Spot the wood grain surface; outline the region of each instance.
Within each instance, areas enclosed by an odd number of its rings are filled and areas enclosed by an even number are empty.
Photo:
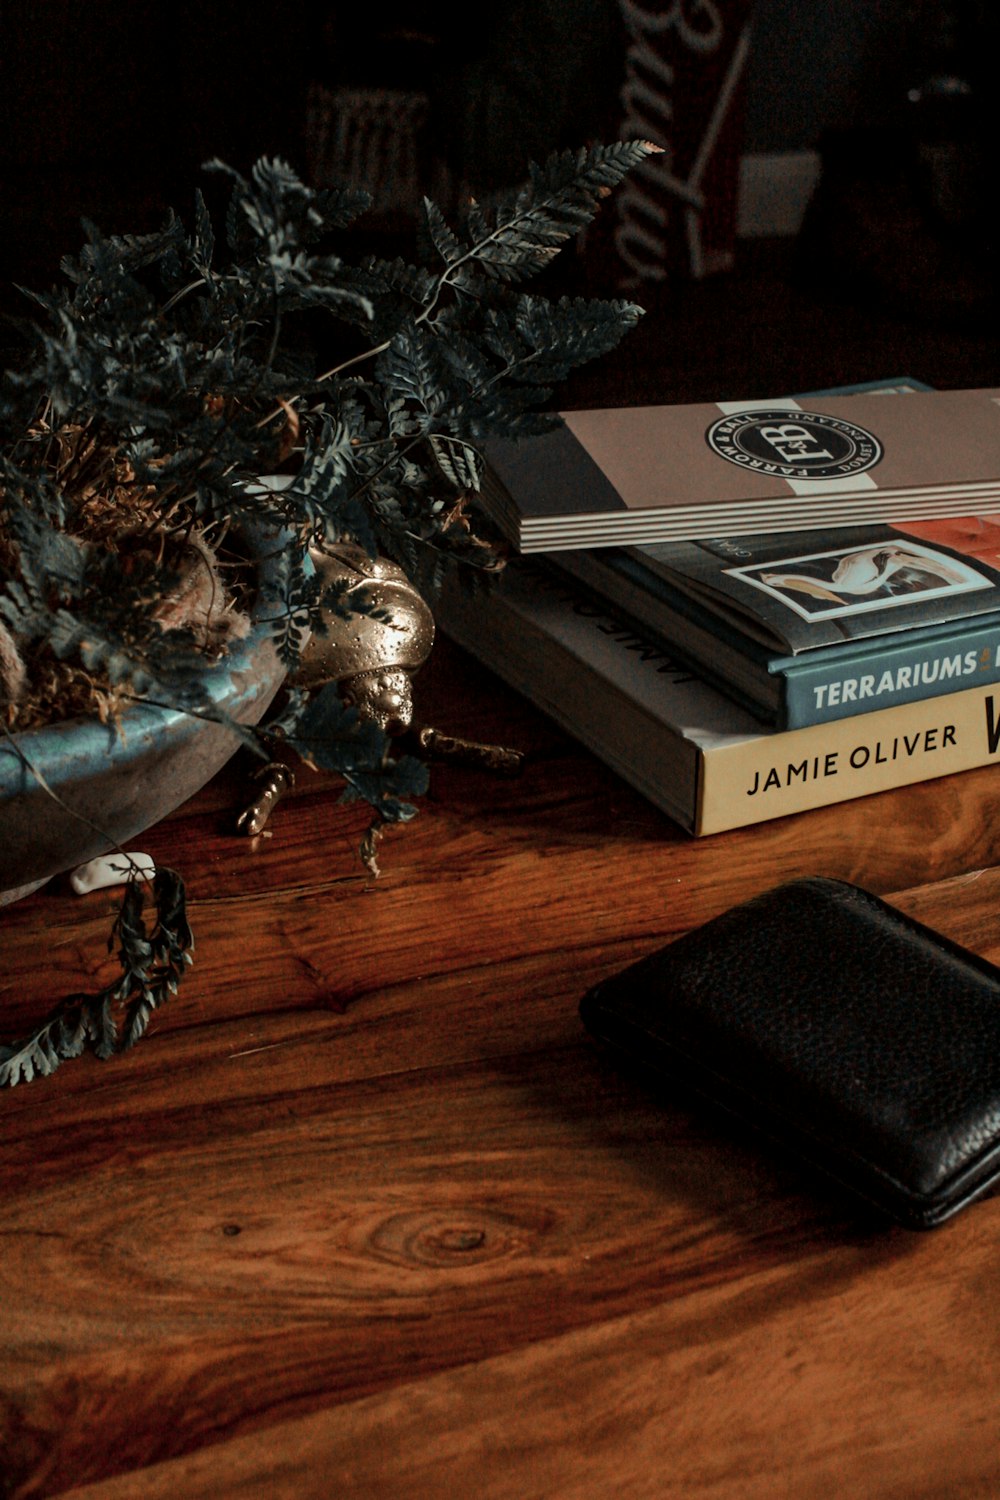
[[[864,1495],[883,1500],[999,1494],[1000,1199],[985,1201],[927,1236],[870,1224],[798,1167],[679,1101],[656,1097],[613,1064],[582,1032],[576,1005],[586,986],[756,891],[803,872],[857,879],[977,951],[1000,961],[1000,782],[992,768],[702,841],[691,840],[514,695],[442,640],[419,683],[423,713],[441,728],[513,742],[529,752],[522,778],[503,782],[440,766],[416,821],[384,839],[380,880],[367,879],[356,854],[364,816],[339,805],[337,787],[308,773],[274,815],[272,838],[249,842],[231,831],[243,784],[238,764],[138,844],[186,875],[198,948],[193,972],[132,1055],[104,1065],[84,1058],[43,1081],[0,1094],[0,1495],[10,1500],[41,1496],[413,1500],[473,1492],[491,1500]],[[56,884],[0,914],[2,1034],[16,1035],[60,996],[108,974],[105,941],[115,896],[73,897]]]
[[[622,1072],[583,1033],[576,1006],[589,985],[759,890],[805,872],[853,879],[1000,963],[1000,786],[995,767],[695,842],[503,686],[442,640],[416,683],[421,716],[444,730],[519,745],[529,758],[517,782],[439,766],[415,823],[384,838],[379,881],[368,880],[356,852],[366,818],[339,804],[336,784],[307,773],[273,817],[272,837],[249,842],[232,831],[247,788],[239,762],[137,845],[185,875],[197,942],[194,969],[133,1054],[105,1065],[86,1058],[0,1096],[0,1500],[66,1495],[119,1500],[635,1500],[994,1500],[1000,1492],[1000,1198],[988,1199],[926,1236],[872,1224],[792,1161]],[[676,289],[615,354],[575,378],[567,406],[758,396],[906,374],[950,387],[997,384],[995,332],[902,324],[883,308],[824,304],[748,245],[740,275]],[[56,883],[0,914],[0,1036],[18,1037],[61,996],[105,981],[113,895],[73,896]]]

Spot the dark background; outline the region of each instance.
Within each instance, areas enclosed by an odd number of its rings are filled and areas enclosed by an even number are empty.
[[[520,178],[527,159],[606,134],[627,41],[617,0],[547,0],[493,5],[472,23],[450,6],[410,3],[294,9],[265,3],[77,4],[51,0],[37,8],[5,6],[0,17],[0,200],[3,204],[0,308],[22,310],[13,282],[44,288],[57,279],[60,254],[78,247],[84,215],[110,231],[142,231],[159,223],[168,204],[188,216],[201,162],[218,155],[244,170],[260,153],[281,154],[310,175],[310,91],[315,87],[425,95],[428,110],[418,138],[420,187],[441,198],[468,180],[484,192]],[[996,248],[988,206],[996,194],[998,137],[994,79],[998,22],[986,3],[946,4],[931,0],[830,0],[822,5],[756,0],[739,127],[746,151],[816,150],[823,167],[803,228],[793,237],[740,240],[734,269],[696,282],[677,275],[635,294],[650,311],[621,351],[577,378],[565,403],[751,397],[904,374],[947,386],[999,384]],[[388,201],[372,216],[369,243],[410,249],[411,204]],[[559,267],[570,290],[584,278],[579,256]],[[587,290],[612,293],[600,284],[601,267],[589,267]]]

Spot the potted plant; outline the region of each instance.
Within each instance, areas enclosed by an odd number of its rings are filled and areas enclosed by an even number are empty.
[[[174,214],[153,234],[106,236],[89,227],[83,251],[62,263],[68,286],[33,297],[38,316],[26,328],[25,358],[4,376],[0,409],[0,767],[0,847],[14,848],[13,828],[40,828],[44,803],[81,836],[61,845],[53,870],[19,866],[0,873],[0,885],[17,889],[129,837],[187,796],[242,742],[266,758],[276,737],[345,780],[345,796],[366,798],[377,821],[407,819],[427,777],[421,762],[396,754],[379,724],[331,692],[290,691],[279,718],[259,723],[284,674],[294,674],[307,640],[353,612],[378,614],[377,591],[358,590],[316,562],[345,541],[395,564],[431,598],[448,567],[470,577],[496,571],[502,558],[475,515],[483,437],[541,431],[552,390],[575,366],[613,347],[641,313],[631,302],[551,298],[523,288],[592,217],[602,199],[654,147],[635,141],[564,153],[533,169],[526,185],[484,209],[472,202],[455,228],[432,203],[424,204],[424,264],[366,258],[350,264],[338,253],[338,239],[366,206],[357,192],[310,189],[284,161],[261,159],[246,178],[220,162],[208,164],[228,185],[223,252],[201,192],[190,229]],[[56,1011],[26,1042],[0,1049],[0,1083],[16,1083],[92,1043],[103,1056],[132,1043],[183,972],[190,946],[179,876],[159,871],[153,932],[143,926],[141,882],[129,884],[117,925],[124,977],[93,998]],[[109,809],[108,771],[128,771],[130,727],[147,716],[139,737],[155,756],[167,731],[212,741],[183,774],[165,775],[158,804],[118,822]],[[96,759],[105,780],[97,794],[82,790]],[[68,744],[89,735],[75,765]],[[113,1015],[124,1006],[128,1017],[121,1037]]]

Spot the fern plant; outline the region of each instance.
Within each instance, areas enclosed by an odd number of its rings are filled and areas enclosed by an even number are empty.
[[[349,610],[341,585],[320,586],[308,554],[345,539],[394,559],[431,598],[449,567],[470,578],[494,572],[502,560],[476,511],[484,437],[535,433],[555,420],[546,412],[555,388],[576,366],[611,349],[641,315],[634,303],[540,296],[526,286],[585,225],[624,175],[656,147],[633,141],[562,153],[531,169],[526,185],[483,208],[471,201],[455,226],[425,202],[420,264],[369,257],[350,263],[340,249],[368,200],[354,192],[310,188],[283,160],[261,158],[246,177],[217,160],[207,167],[229,186],[224,228],[217,228],[199,191],[190,227],[172,213],[155,234],[106,236],[88,225],[83,250],[62,262],[67,285],[32,297],[25,356],[0,386],[0,720],[6,736],[82,712],[113,716],[137,698],[215,715],[202,687],[206,661],[223,653],[234,612],[225,581],[233,540],[278,552],[267,612],[280,658],[293,671],[310,632],[322,632],[324,616]],[[381,731],[327,692],[310,703],[292,696],[279,723],[238,734],[266,755],[268,737],[280,736],[313,763],[342,775],[346,795],[370,802],[376,820],[407,820],[426,781],[426,768],[408,756],[396,757]],[[192,573],[205,573],[227,605],[209,634],[162,607],[187,589]],[[44,1057],[59,1053],[50,1022]],[[78,1026],[66,1047],[82,1045]]]

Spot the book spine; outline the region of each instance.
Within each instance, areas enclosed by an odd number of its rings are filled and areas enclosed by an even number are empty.
[[[986,765],[1000,758],[1000,689],[984,686],[815,726],[772,734],[736,743],[704,746],[700,758],[698,799],[692,832],[710,834]]]
[[[984,686],[1000,682],[1000,620],[995,615],[958,622],[953,628],[924,635],[920,631],[903,632],[870,651],[830,648],[814,660],[784,658],[777,672],[783,683],[778,728],[791,729],[822,724],[899,705],[916,703],[976,686]]]

